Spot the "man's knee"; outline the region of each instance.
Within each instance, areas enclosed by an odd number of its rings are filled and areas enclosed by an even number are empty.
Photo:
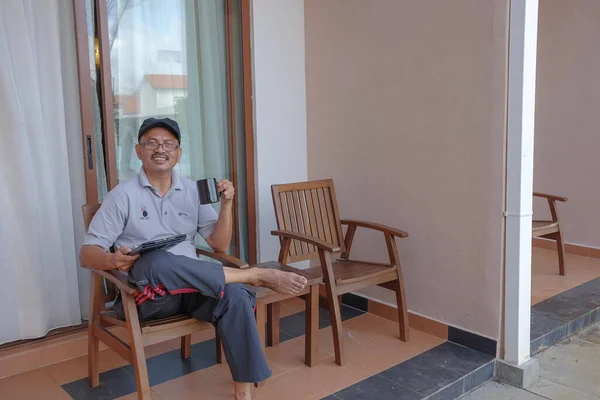
[[[147,272],[167,269],[173,264],[170,261],[171,253],[163,250],[156,250],[143,255],[135,264],[140,267]]]
[[[230,307],[235,305],[240,306],[249,306],[250,310],[254,308],[256,303],[254,294],[242,284],[238,283],[225,284],[225,286],[222,301],[227,302]]]

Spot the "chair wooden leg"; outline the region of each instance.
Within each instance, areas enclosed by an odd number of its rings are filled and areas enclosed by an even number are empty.
[[[191,356],[191,335],[186,335],[181,337],[181,357],[184,359],[189,359]]]
[[[404,287],[402,274],[399,267],[398,269],[398,279],[395,283],[395,289],[397,305],[398,312],[399,330],[399,336],[401,341],[408,342],[410,339],[410,333],[407,306]]]
[[[267,346],[275,346],[279,345],[280,341],[280,303],[276,302],[267,305]]]
[[[327,301],[331,319],[335,354],[335,361],[337,365],[344,366],[346,360],[345,353],[345,349],[343,337],[343,329],[341,317],[341,309],[337,291],[337,286],[335,283],[335,277],[333,273],[333,269],[329,253],[326,253],[320,249],[319,254],[321,265],[324,275],[324,282],[327,293]]]
[[[98,322],[100,313],[102,297],[102,287],[103,279],[99,274],[92,273],[89,319],[88,326],[88,371],[89,383],[91,387],[99,387],[99,340],[94,335],[93,327]]]
[[[136,305],[133,296],[127,294],[123,294],[123,304],[125,312],[127,328],[130,336],[130,344],[132,355],[132,363],[134,368],[137,387],[138,400],[151,400],[151,392],[149,382],[145,355],[141,330]]]
[[[222,344],[217,328],[215,328],[215,334],[216,354],[216,359],[218,364],[222,363],[224,359],[224,356]]]
[[[335,363],[343,367],[345,364],[345,349],[343,337],[343,327],[341,317],[341,307],[336,295],[337,289],[334,283],[328,282],[326,284],[328,299],[330,316],[332,325],[335,355]]]
[[[306,295],[306,306],[305,313],[306,317],[305,324],[306,329],[305,346],[305,364],[310,367],[315,366],[317,359],[317,344],[319,324],[319,285],[311,285],[309,294]]]
[[[562,276],[566,275],[565,274],[565,247],[563,239],[560,231],[555,234],[555,235],[557,243],[558,252],[559,264],[559,274]]]
[[[260,342],[261,342],[261,346],[265,349],[266,345],[265,338],[266,334],[265,330],[266,326],[266,305],[259,300],[257,300],[256,307],[256,320],[258,333]]]

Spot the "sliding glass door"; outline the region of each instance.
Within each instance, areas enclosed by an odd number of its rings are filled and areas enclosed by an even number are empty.
[[[182,160],[176,168],[183,174],[195,180],[208,177],[227,178],[233,181],[237,190],[234,224],[235,235],[231,253],[249,261],[255,261],[255,245],[252,128],[248,111],[249,93],[249,41],[249,22],[247,0],[85,0],[88,43],[89,77],[92,102],[93,136],[90,140],[84,133],[84,152],[93,154],[96,181],[88,179],[87,185],[94,185],[100,202],[105,193],[117,184],[132,178],[139,172],[141,165],[134,151],[139,125],[147,117],[168,117],[177,121],[182,129]]]

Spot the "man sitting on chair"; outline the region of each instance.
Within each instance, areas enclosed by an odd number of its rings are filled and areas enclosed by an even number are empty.
[[[196,257],[195,236],[199,232],[214,251],[223,252],[228,250],[232,235],[232,215],[234,188],[231,182],[225,179],[217,183],[221,196],[221,208],[218,214],[211,205],[201,205],[195,182],[172,170],[183,155],[179,145],[181,136],[178,124],[174,120],[149,118],[144,121],[139,130],[136,152],[143,166],[137,176],[119,185],[107,194],[89,227],[79,256],[82,265],[101,270],[119,269],[128,273],[130,282],[136,285],[140,293],[136,298],[140,319],[163,318],[184,312],[196,319],[213,323],[217,328],[234,381],[235,399],[250,399],[252,383],[263,381],[271,375],[260,341],[254,317],[255,297],[243,284],[263,286],[284,294],[295,294],[301,291],[307,283],[305,278],[296,274],[270,269],[253,268],[235,269],[200,260]],[[172,236],[178,234],[187,234],[187,240],[167,250],[156,250],[142,255],[128,256],[132,249],[144,242]],[[116,253],[106,252],[114,244]]]

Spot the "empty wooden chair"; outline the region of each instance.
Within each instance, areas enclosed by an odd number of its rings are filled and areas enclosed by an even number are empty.
[[[279,262],[285,264],[304,260],[319,259],[327,294],[329,308],[332,324],[336,364],[343,365],[345,361],[340,305],[337,296],[363,288],[378,285],[395,291],[398,306],[399,334],[401,340],[409,341],[409,328],[407,307],[400,262],[395,237],[406,238],[408,233],[382,225],[358,220],[340,220],[336,195],[332,179],[309,182],[277,185],[271,186],[278,230],[271,233],[280,238],[281,244]],[[350,259],[350,253],[355,232],[358,227],[366,228],[382,232],[387,246],[389,263],[380,263]],[[348,226],[344,239],[342,225]],[[333,259],[339,253],[340,259]]]
[[[565,247],[560,225],[557,205],[557,201],[564,202],[568,200],[567,198],[543,193],[533,192],[534,197],[544,198],[547,199],[551,213],[551,220],[534,220],[532,226],[532,235],[534,238],[539,237],[555,240],[557,243],[559,263],[559,272],[563,277],[565,274],[565,262],[564,257],[565,251]]]

